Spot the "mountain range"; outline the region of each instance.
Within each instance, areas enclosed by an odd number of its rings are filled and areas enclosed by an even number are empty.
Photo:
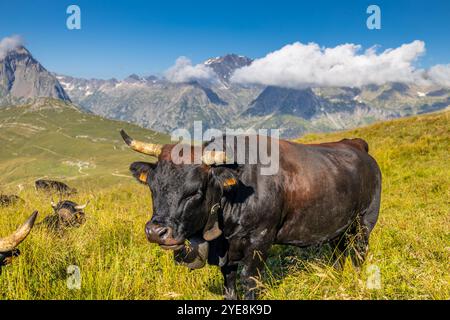
[[[133,74],[122,80],[112,79],[84,79],[48,72],[23,46],[9,52],[0,63],[0,106],[21,103],[37,97],[51,97],[66,101],[71,101],[81,109],[107,118],[128,121],[147,128],[168,133],[177,128],[192,128],[194,120],[203,120],[204,129],[211,128],[223,129],[228,128],[280,128],[283,137],[296,137],[306,132],[331,131],[355,127],[371,123],[375,121],[429,112],[446,108],[450,105],[450,89],[433,86],[420,86],[415,84],[389,83],[382,85],[370,85],[359,88],[339,87],[292,89],[271,86],[251,85],[244,85],[232,82],[230,78],[235,70],[251,64],[253,59],[239,55],[231,54],[206,60],[203,65],[212,69],[216,76],[213,80],[192,81],[180,83],[171,82],[164,78],[152,75],[145,77]]]

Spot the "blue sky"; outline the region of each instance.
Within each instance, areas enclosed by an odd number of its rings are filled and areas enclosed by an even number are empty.
[[[361,44],[365,48],[380,44],[382,49],[396,47],[417,39],[425,41],[427,53],[420,61],[421,66],[426,67],[436,64],[450,63],[450,1],[445,0],[409,1],[396,0],[386,1],[319,1],[231,1],[109,1],[8,1],[0,0],[0,38],[16,34],[23,36],[28,49],[49,70],[74,76],[106,78],[114,77],[122,78],[132,73],[144,75],[160,73],[170,67],[179,56],[186,56],[198,63],[210,57],[231,53],[236,53],[258,58],[287,44],[297,41],[304,43],[315,42],[322,46],[330,47],[345,43]],[[382,30],[368,30],[366,26],[366,8],[371,4],[380,5],[382,16]],[[66,26],[66,8],[72,3],[81,7],[82,30],[68,30]]]

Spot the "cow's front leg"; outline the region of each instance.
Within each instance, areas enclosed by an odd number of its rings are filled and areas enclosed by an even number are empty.
[[[224,278],[224,296],[225,300],[237,300],[236,282],[238,265],[237,264],[231,265],[228,264],[220,268]]]
[[[267,248],[261,249],[256,249],[248,250],[246,255],[242,262],[243,266],[240,277],[241,281],[242,288],[244,292],[244,300],[253,300],[257,299],[258,295],[257,283],[257,279],[262,277],[261,276],[267,255]]]

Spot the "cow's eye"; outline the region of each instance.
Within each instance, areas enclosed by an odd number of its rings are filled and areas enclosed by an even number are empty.
[[[192,198],[201,196],[203,195],[203,191],[200,189],[198,190],[188,194],[183,198],[186,200],[188,200]]]
[[[193,200],[201,198],[203,196],[203,192],[200,190],[194,194],[193,194],[187,198],[189,199],[187,200]]]
[[[200,190],[184,198],[185,206],[191,203],[199,200],[202,199],[203,195],[203,192]]]
[[[177,213],[178,218],[187,210],[193,206],[196,206],[198,203],[203,197],[203,191],[199,191],[182,198],[179,203],[179,208],[178,215]]]

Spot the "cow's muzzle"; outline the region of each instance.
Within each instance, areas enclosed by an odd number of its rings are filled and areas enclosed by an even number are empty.
[[[184,239],[180,240],[173,238],[173,228],[164,226],[152,223],[150,220],[146,225],[145,230],[148,241],[160,245],[163,249],[178,250],[184,246]]]

